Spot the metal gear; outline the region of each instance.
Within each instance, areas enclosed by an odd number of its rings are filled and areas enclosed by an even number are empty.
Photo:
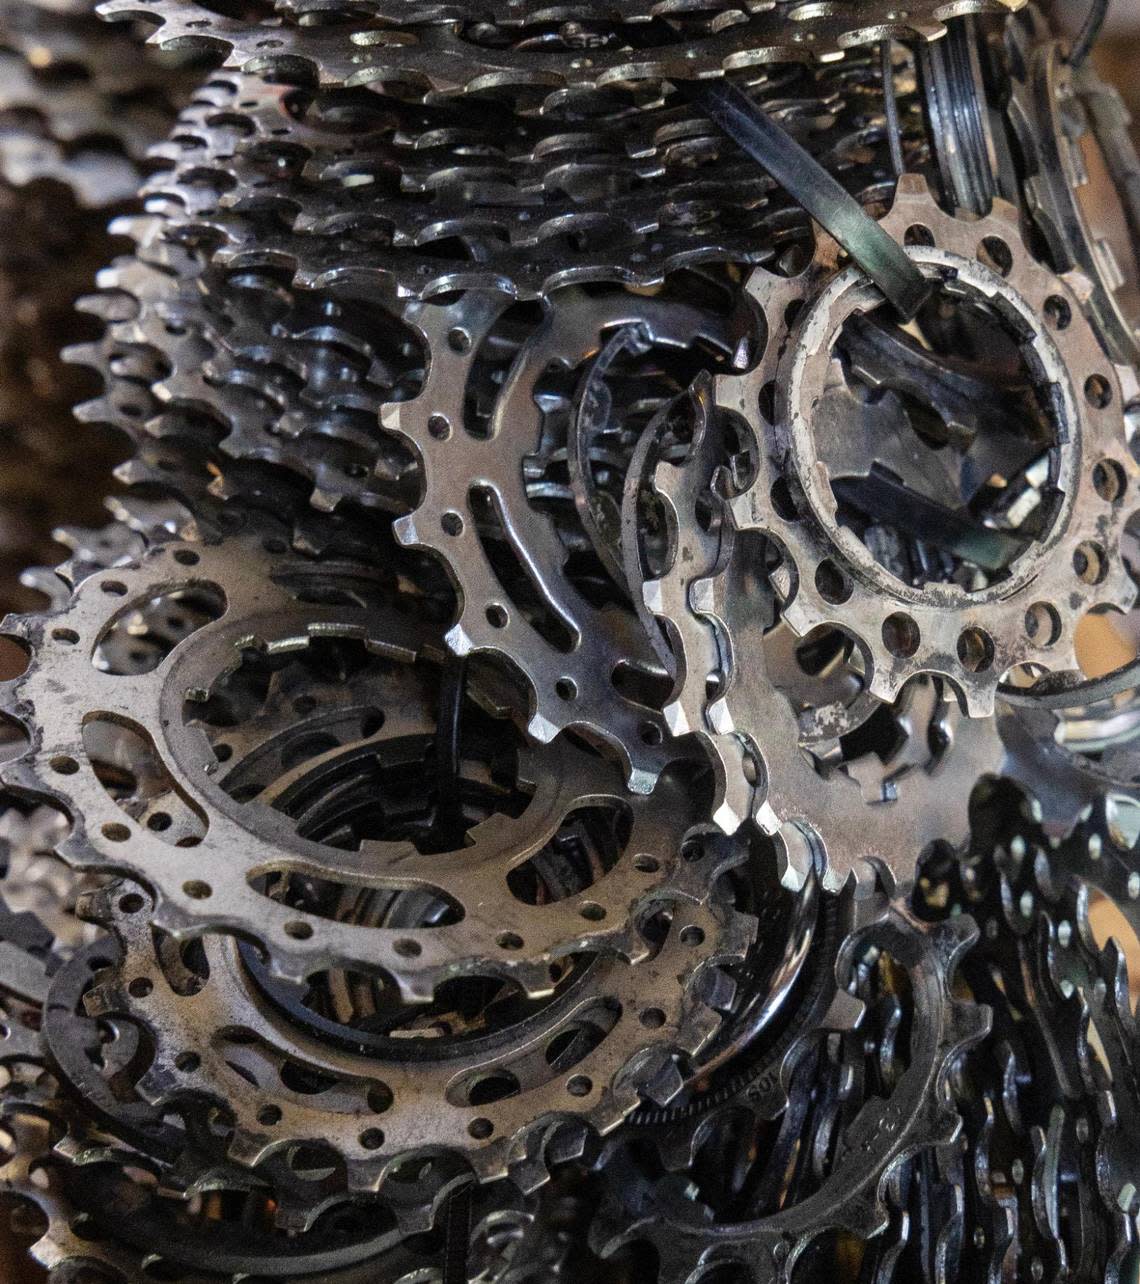
[[[1078,619],[1095,605],[1128,609],[1136,593],[1119,552],[1134,467],[1126,442],[1121,393],[1131,385],[1132,372],[1107,361],[1079,307],[1080,279],[1055,277],[1025,250],[1013,211],[996,201],[988,218],[974,222],[945,215],[929,196],[921,179],[904,175],[886,224],[901,241],[909,237],[908,254],[959,299],[982,301],[1017,327],[1037,387],[1050,393],[1055,424],[1045,449],[1045,520],[1037,538],[1012,542],[993,564],[985,534],[934,535],[956,549],[967,566],[988,562],[992,573],[972,572],[975,591],[954,582],[908,582],[845,522],[826,456],[827,438],[812,427],[834,361],[833,346],[845,320],[874,308],[878,299],[856,268],[838,269],[823,241],[810,268],[790,279],[755,270],[747,286],[770,333],[762,360],[746,375],[720,375],[715,384],[716,405],[748,423],[756,437],[756,477],[728,506],[737,532],[759,531],[778,546],[784,560],[771,577],[781,598],[782,616],[800,637],[824,626],[850,631],[864,658],[870,692],[893,701],[907,681],[919,673],[935,673],[950,682],[970,717],[990,716],[999,680],[1018,664],[1074,670],[1073,629]],[[988,243],[1001,263],[985,266]],[[783,321],[790,308],[797,314],[789,331]],[[896,486],[890,493],[901,508],[903,496]]]

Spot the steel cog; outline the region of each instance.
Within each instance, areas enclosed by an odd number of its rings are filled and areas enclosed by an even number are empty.
[[[952,280],[954,292],[986,299],[1016,323],[1032,344],[1039,381],[1048,387],[1062,425],[1046,480],[1053,497],[1047,528],[1017,552],[1005,575],[973,593],[953,582],[913,586],[885,567],[840,517],[826,465],[813,438],[811,411],[824,389],[833,358],[830,348],[845,317],[875,308],[879,296],[855,267],[838,270],[824,242],[811,267],[792,279],[754,271],[748,287],[771,329],[765,354],[749,374],[720,376],[715,385],[716,404],[749,424],[756,437],[758,465],[754,481],[729,507],[737,532],[758,530],[777,543],[785,562],[773,575],[786,621],[801,637],[824,625],[852,633],[865,658],[870,692],[892,701],[911,677],[927,671],[950,680],[969,716],[990,716],[999,681],[1015,665],[1074,670],[1073,631],[1076,621],[1093,606],[1128,609],[1136,593],[1118,549],[1135,478],[1122,411],[1134,373],[1107,361],[1081,311],[1082,279],[1056,277],[1025,250],[1013,211],[997,200],[988,218],[978,221],[955,220],[938,209],[919,178],[904,176],[885,226],[901,241],[911,235],[907,253],[933,279]],[[773,380],[777,396],[767,418],[760,397]],[[979,261],[989,243],[1002,262],[994,269]],[[790,331],[783,328],[786,311],[803,304]]]

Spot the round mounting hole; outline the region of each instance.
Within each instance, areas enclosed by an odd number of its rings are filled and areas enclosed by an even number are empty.
[[[1112,401],[1112,393],[1111,386],[1107,378],[1099,374],[1093,374],[1087,378],[1084,387],[1085,398],[1092,407],[1099,409],[1105,409]]]
[[[60,775],[71,775],[76,773],[79,768],[78,762],[73,758],[66,755],[56,755],[50,761],[51,769]]]
[[[606,911],[600,904],[590,901],[582,903],[579,907],[579,913],[581,917],[591,922],[601,922],[606,916]]]
[[[932,247],[936,244],[934,235],[931,229],[923,224],[915,223],[907,228],[904,235],[904,244],[909,247]]]
[[[1068,328],[1072,321],[1072,311],[1068,301],[1059,295],[1051,295],[1046,300],[1044,307],[1044,313],[1046,320],[1050,327],[1058,331],[1062,331]]]
[[[571,701],[575,699],[578,693],[576,684],[572,678],[566,677],[562,677],[555,682],[555,692],[563,701]]]
[[[512,932],[503,932],[498,935],[497,942],[499,948],[510,951],[515,951],[521,949],[524,944],[523,938],[517,934]]]
[[[386,1085],[376,1084],[367,1090],[365,1101],[368,1107],[374,1114],[381,1114],[390,1109],[394,1099],[392,1092]]]
[[[774,511],[783,521],[793,521],[797,519],[798,513],[788,482],[782,476],[774,482],[770,490],[770,497]]]
[[[200,556],[197,552],[187,549],[176,549],[173,554],[174,560],[181,565],[188,566],[193,566],[198,564],[200,560]]]
[[[58,627],[53,629],[50,636],[57,641],[67,645],[76,645],[79,641],[79,634],[74,630],[67,628]]]
[[[1079,579],[1087,585],[1097,585],[1107,577],[1108,563],[1104,549],[1094,541],[1083,541],[1073,553],[1073,569]]]
[[[310,939],[313,934],[313,928],[309,923],[299,920],[295,920],[286,923],[284,929],[286,935],[295,940],[302,941]]]
[[[260,1125],[266,1127],[272,1127],[279,1123],[282,1117],[282,1112],[279,1107],[272,1105],[265,1105],[259,1109],[257,1116],[257,1120]]]
[[[470,350],[472,341],[469,333],[461,327],[454,327],[448,333],[447,339],[449,347],[456,353],[464,354]]]
[[[977,250],[978,260],[1002,277],[1008,276],[1013,264],[1012,253],[1007,243],[1001,238],[997,236],[990,236],[983,239]]]
[[[137,893],[129,893],[119,898],[118,907],[122,913],[130,915],[139,912],[144,906],[145,902],[143,897]]]
[[[180,1072],[186,1074],[194,1073],[200,1067],[200,1058],[197,1054],[187,1051],[179,1054],[175,1061],[176,1069]]]
[[[447,511],[441,517],[441,527],[445,534],[451,537],[457,537],[463,532],[464,526],[463,520],[459,513],[452,511]]]
[[[112,596],[124,596],[127,592],[127,586],[120,581],[114,580],[108,580],[101,583],[100,587],[102,592]]]
[[[378,1128],[370,1128],[363,1131],[359,1137],[359,1142],[362,1148],[366,1150],[375,1150],[379,1149],[383,1146],[385,1138],[383,1131]]]
[[[660,871],[660,862],[655,858],[646,854],[640,854],[635,857],[633,865],[638,872],[646,874],[654,874]]]
[[[1093,468],[1092,479],[1095,490],[1102,500],[1111,503],[1117,503],[1122,497],[1126,488],[1126,477],[1123,467],[1115,460],[1103,458]]]
[[[170,828],[172,821],[171,816],[165,812],[159,811],[151,814],[147,819],[147,827],[154,832],[163,832]]]
[[[1029,607],[1026,612],[1024,624],[1026,636],[1036,647],[1050,647],[1061,637],[1062,624],[1059,612],[1050,603],[1038,602]]]
[[[579,1098],[587,1096],[591,1092],[593,1085],[591,1079],[584,1075],[575,1075],[568,1081],[566,1086],[569,1094]]]
[[[489,1138],[492,1134],[494,1130],[492,1122],[488,1119],[484,1117],[476,1117],[469,1122],[467,1131],[471,1137],[477,1140],[483,1140]]]
[[[762,387],[758,397],[758,408],[761,415],[768,423],[774,423],[776,416],[776,385],[774,381],[770,381]]]
[[[506,627],[509,619],[507,611],[501,604],[493,603],[486,606],[486,619],[491,626],[497,629],[501,629]]]
[[[113,842],[124,842],[130,839],[130,830],[126,825],[114,822],[108,822],[102,826],[101,832],[106,839]]]
[[[143,977],[139,977],[132,980],[128,986],[128,992],[133,998],[140,999],[145,999],[153,992],[153,983],[147,978]]]
[[[962,630],[957,643],[957,652],[960,663],[970,673],[981,673],[991,668],[994,660],[994,646],[991,636],[984,630],[974,625]]]
[[[651,747],[659,745],[663,742],[663,733],[659,725],[644,720],[639,727],[639,736],[643,744]]]
[[[212,894],[212,888],[208,883],[201,880],[190,880],[182,884],[183,893],[191,899],[202,900],[210,898]]]
[[[652,1007],[642,1011],[640,1015],[640,1022],[645,1029],[656,1030],[662,1028],[665,1023],[665,1012],[659,1008]]]
[[[682,858],[688,862],[694,862],[702,859],[705,854],[705,849],[699,838],[694,838],[685,841],[682,845],[681,852]]]
[[[683,944],[690,947],[695,947],[701,945],[705,938],[705,933],[699,926],[693,925],[689,925],[682,930],[680,934],[680,939]]]
[[[394,942],[393,947],[394,952],[400,956],[406,958],[415,958],[420,956],[422,952],[422,948],[418,941],[407,938],[401,938]]]
[[[822,598],[830,604],[838,605],[848,600],[852,592],[852,585],[850,580],[839,567],[831,559],[825,559],[818,566],[815,575],[815,585]]]
[[[428,422],[428,432],[435,440],[445,441],[451,436],[451,424],[446,416],[437,413],[430,416]]]
[[[912,617],[902,612],[896,612],[885,618],[882,627],[882,637],[884,645],[890,654],[898,658],[910,658],[917,652],[920,641],[919,627]]]

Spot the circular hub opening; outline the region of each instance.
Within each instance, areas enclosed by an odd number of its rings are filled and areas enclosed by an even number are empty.
[[[1059,508],[1058,473],[1062,434],[1057,389],[1047,378],[1025,321],[954,278],[944,279],[915,320],[905,326],[884,307],[851,311],[835,331],[822,395],[814,400],[810,426],[816,454],[827,476],[839,526],[852,532],[877,564],[905,585],[950,584],[977,593],[1008,578],[1015,561],[1050,532]],[[1008,248],[990,236],[979,249],[979,259],[1001,276],[1009,271]]]

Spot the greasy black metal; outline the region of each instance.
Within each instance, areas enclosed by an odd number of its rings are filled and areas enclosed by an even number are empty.
[[[446,661],[441,685],[439,717],[436,738],[438,774],[438,806],[435,826],[436,836],[453,850],[462,846],[465,827],[462,806],[460,774],[461,761],[460,744],[462,707],[466,683],[467,657],[451,655]]]
[[[804,208],[839,244],[880,289],[884,296],[905,320],[912,319],[929,296],[932,287],[901,247],[817,160],[764,111],[733,85],[722,82],[677,82],[677,88],[727,134]]]
[[[896,178],[905,173],[905,163],[902,148],[897,99],[894,82],[892,55],[893,42],[888,39],[880,42],[881,73],[885,112],[887,136],[893,171]]]
[[[699,81],[673,80],[676,90],[697,106],[751,158],[757,162],[814,220],[820,224],[867,274],[906,321],[912,319],[931,293],[931,287],[905,252],[819,162],[759,106],[727,81]],[[631,37],[643,46],[676,43],[678,33],[662,18],[645,24]]]
[[[467,1284],[471,1221],[471,1205],[472,1183],[466,1182],[455,1189],[448,1198],[444,1215],[444,1233],[445,1239],[443,1277],[442,1284]]]
[[[888,519],[892,527],[908,536],[989,571],[1000,571],[1027,549],[1029,541],[1021,537],[982,526],[964,515],[934,502],[880,472],[872,471],[868,476],[859,478],[837,478],[832,481],[832,489],[840,501],[868,513]]]
[[[999,687],[999,694],[1006,703],[1018,706],[1061,710],[1095,705],[1140,687],[1140,656],[1105,675],[1091,679],[1082,679],[1072,674],[1060,673],[1045,675],[1029,688],[1017,688],[1004,684]]]
[[[1092,0],[1086,19],[1069,52],[1068,61],[1073,67],[1078,67],[1084,63],[1099,35],[1107,16],[1110,0]]]

